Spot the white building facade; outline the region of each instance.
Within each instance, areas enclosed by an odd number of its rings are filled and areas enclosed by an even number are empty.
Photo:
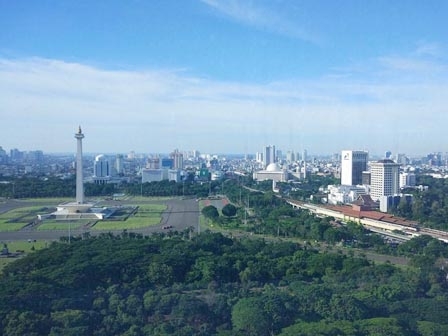
[[[343,204],[348,204],[353,202],[358,199],[359,195],[363,195],[368,194],[368,186],[360,187],[344,185],[339,186],[329,185],[328,188],[328,193],[327,202],[334,205]]]
[[[149,182],[157,182],[168,179],[168,169],[142,169],[141,173],[142,175],[142,183]]]
[[[373,200],[376,201],[380,200],[382,196],[389,196],[399,194],[400,190],[399,171],[400,164],[395,163],[393,160],[388,159],[384,159],[377,162],[372,162],[370,166],[371,168],[371,191],[370,195]]]
[[[272,163],[265,169],[267,170],[261,170],[253,173],[253,179],[256,180],[261,181],[268,180],[272,180],[276,182],[287,182],[288,180],[289,175],[287,171],[288,170],[281,169],[276,163]]]

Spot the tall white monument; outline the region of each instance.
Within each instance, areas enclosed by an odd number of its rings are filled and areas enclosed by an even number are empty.
[[[82,143],[82,139],[85,137],[79,125],[79,129],[74,138],[77,139],[76,171],[76,200],[73,202],[69,202],[58,205],[56,211],[50,214],[38,215],[38,219],[42,220],[46,218],[52,217],[59,220],[97,219],[104,219],[105,216],[114,213],[108,208],[95,208],[95,204],[93,203],[86,202],[84,198],[83,175],[83,166]]]
[[[76,198],[75,202],[70,202],[59,205],[55,214],[57,219],[62,219],[65,215],[66,219],[73,219],[73,216],[70,214],[78,214],[76,218],[82,218],[85,214],[89,213],[94,204],[92,203],[85,202],[84,196],[83,177],[83,166],[82,143],[82,139],[85,137],[79,125],[79,130],[75,135],[75,139],[77,139],[76,171]]]
[[[76,202],[79,204],[84,204],[84,198],[83,175],[83,168],[82,145],[82,140],[84,137],[84,133],[83,135],[80,125],[79,128],[78,133],[75,134],[75,138],[77,139],[77,146],[76,169]]]

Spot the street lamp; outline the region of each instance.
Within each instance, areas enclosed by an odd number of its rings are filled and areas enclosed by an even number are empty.
[[[222,183],[221,185],[222,191],[223,196],[227,196],[225,194],[225,183],[231,181],[231,179],[225,179]]]

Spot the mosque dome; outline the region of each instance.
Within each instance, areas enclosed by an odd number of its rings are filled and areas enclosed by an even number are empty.
[[[277,172],[281,171],[281,169],[277,163],[273,163],[269,164],[266,168],[266,171],[271,172]]]

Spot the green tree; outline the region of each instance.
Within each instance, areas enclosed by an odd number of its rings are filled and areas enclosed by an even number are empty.
[[[232,309],[232,323],[235,330],[244,332],[245,335],[250,336],[267,336],[270,334],[269,329],[270,325],[268,317],[263,308],[263,303],[258,297],[241,298],[234,306]]]
[[[58,311],[51,314],[52,325],[53,325],[49,335],[79,335],[84,334],[84,335],[89,333],[89,320],[88,315],[84,312],[80,310],[73,310],[69,309],[62,311]]]
[[[439,336],[448,335],[448,325],[446,324],[437,323],[425,321],[419,321],[418,323],[417,321],[418,330],[419,334],[423,336]]]
[[[222,208],[222,214],[227,217],[231,217],[236,215],[237,211],[237,209],[233,204],[229,203]]]
[[[204,207],[201,212],[207,218],[214,220],[218,218],[219,217],[219,213],[216,207],[212,205],[207,205],[209,206]]]
[[[358,322],[359,328],[363,335],[376,336],[381,336],[385,335],[392,336],[399,336],[407,334],[403,328],[398,321],[394,318],[371,318],[373,319],[362,320]]]

